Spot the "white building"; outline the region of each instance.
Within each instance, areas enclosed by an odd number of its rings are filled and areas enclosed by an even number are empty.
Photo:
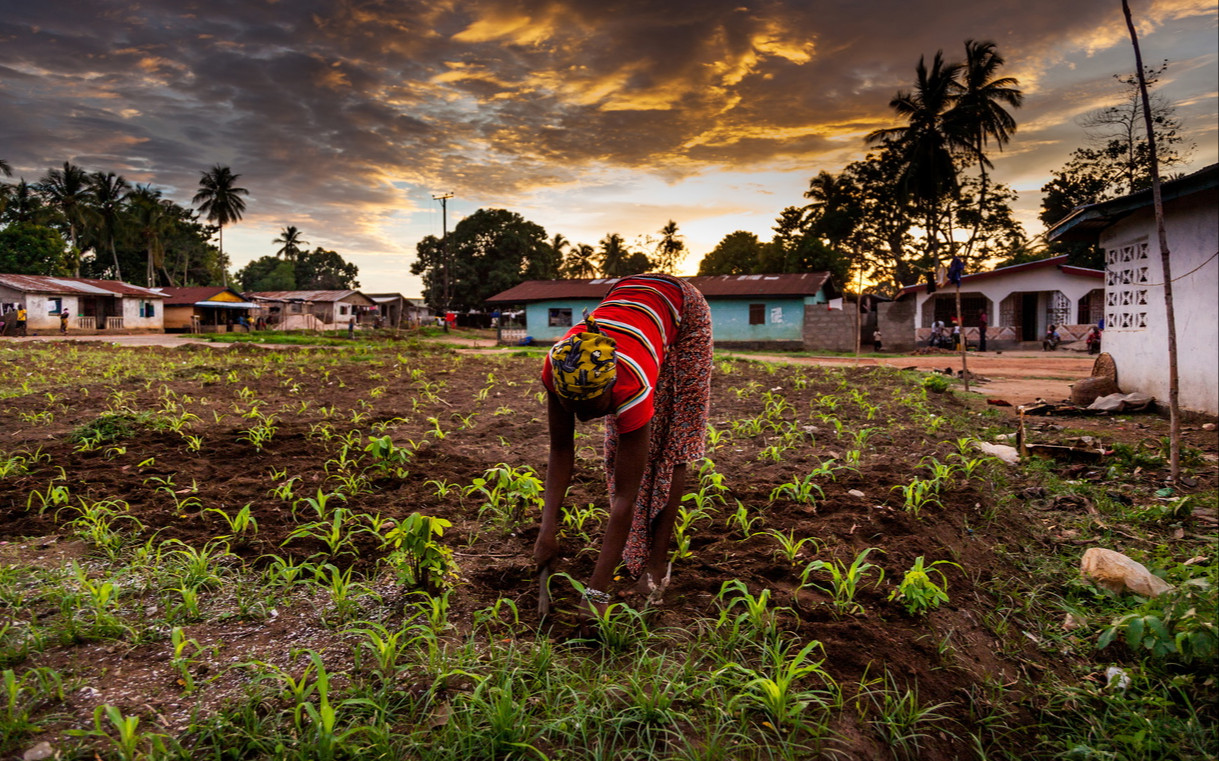
[[[978,340],[981,312],[987,313],[987,350],[1010,348],[1027,341],[1040,341],[1050,325],[1056,325],[1063,341],[1070,342],[1084,338],[1092,325],[1099,322],[1103,314],[1104,272],[1068,265],[1065,255],[963,276],[961,284],[961,312],[968,342],[972,345]],[[912,285],[901,290],[898,299],[916,299],[914,328],[918,345],[926,345],[935,320],[950,326],[957,313],[955,285],[929,293],[926,285]]]
[[[118,281],[32,275],[0,274],[0,311],[8,313],[23,304],[27,311],[27,332],[50,332],[59,330],[61,312],[69,314],[69,328],[88,331],[163,331],[163,293]]]
[[[1168,403],[1167,315],[1164,298],[1164,278],[1150,190],[1077,209],[1049,230],[1051,240],[1098,242],[1106,253],[1105,331],[1102,347],[1116,361],[1118,386],[1124,391],[1140,391],[1154,396],[1161,403]],[[1219,163],[1187,176],[1162,185],[1162,196],[1171,269],[1178,356],[1179,402],[1182,409],[1219,415],[1219,263]]]

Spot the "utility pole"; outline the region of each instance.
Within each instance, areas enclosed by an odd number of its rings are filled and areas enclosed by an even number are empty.
[[[451,296],[451,289],[449,255],[447,247],[447,200],[453,197],[455,193],[451,192],[434,194],[432,200],[439,200],[442,207],[442,267],[443,271],[442,292],[442,315],[445,332],[448,332],[447,314],[450,308]]]

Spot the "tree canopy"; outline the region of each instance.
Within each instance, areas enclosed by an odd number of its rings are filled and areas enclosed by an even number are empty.
[[[480,209],[459,222],[445,242],[434,236],[427,236],[417,245],[417,257],[411,266],[411,273],[423,276],[423,297],[434,310],[450,309],[461,311],[482,309],[486,298],[526,280],[556,278],[559,273],[561,254],[551,245],[543,228],[516,213],[502,209]]]

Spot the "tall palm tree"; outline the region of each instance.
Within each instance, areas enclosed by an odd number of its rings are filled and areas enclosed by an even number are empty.
[[[116,251],[115,241],[121,218],[122,206],[130,186],[124,178],[112,172],[104,173],[95,171],[88,179],[91,210],[97,219],[99,238],[109,249],[115,269],[114,278],[121,281],[122,275]]]
[[[166,213],[169,202],[162,198],[159,190],[146,185],[136,187],[128,196],[128,209],[135,227],[146,252],[146,285],[154,288],[157,284],[157,270],[161,272],[167,285],[172,286],[176,284],[164,265],[164,236],[170,228],[170,216]]]
[[[14,185],[6,185],[7,192],[6,201],[0,221],[17,223],[24,222],[40,224],[45,222],[51,211],[44,204],[35,187],[30,185],[23,179]]]
[[[276,253],[276,254],[289,261],[296,261],[300,253],[301,247],[306,246],[310,243],[301,237],[301,233],[296,226],[286,226],[278,238],[271,242],[282,245]]]
[[[38,184],[37,189],[59,213],[68,228],[69,240],[75,260],[74,267],[74,276],[79,278],[81,256],[78,237],[82,228],[88,196],[88,176],[85,170],[66,161],[61,169],[50,169]]]
[[[869,142],[879,142],[889,137],[897,138],[902,163],[898,179],[898,188],[902,195],[924,204],[933,204],[958,190],[957,169],[954,155],[969,144],[945,119],[956,103],[957,81],[963,64],[944,62],[942,51],[936,51],[930,70],[922,56],[917,66],[915,88],[909,92],[899,91],[889,104],[900,117],[906,120],[907,126],[874,131],[866,137]]]
[[[968,40],[965,44],[966,57],[960,73],[956,103],[945,118],[950,128],[967,142],[970,158],[978,163],[980,175],[979,210],[974,231],[966,248],[971,248],[980,224],[987,193],[988,180],[987,169],[994,167],[984,151],[991,140],[1001,152],[1016,129],[1016,121],[1005,107],[1018,108],[1023,105],[1023,95],[1015,78],[997,76],[998,69],[1006,62],[998,52],[994,42]]]
[[[600,241],[600,267],[602,274],[606,277],[620,277],[626,274],[624,270],[626,262],[630,254],[620,234],[610,233]]]
[[[227,288],[227,267],[223,247],[223,227],[227,224],[240,221],[245,210],[245,202],[241,197],[249,194],[249,190],[234,185],[241,175],[232,173],[228,167],[217,164],[210,170],[202,174],[198,191],[192,200],[206,216],[209,222],[213,222],[218,225],[220,260],[223,282]]]
[[[686,245],[678,231],[677,222],[670,220],[659,230],[661,238],[656,248],[654,263],[658,272],[674,273],[678,265],[686,252]]]
[[[596,252],[593,246],[586,244],[578,244],[570,249],[563,265],[563,273],[565,277],[576,279],[588,279],[595,278],[598,273],[598,267],[596,259]]]

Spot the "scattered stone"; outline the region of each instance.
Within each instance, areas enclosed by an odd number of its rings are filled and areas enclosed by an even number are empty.
[[[1216,424],[1207,422],[1202,425],[1202,429],[1206,431],[1212,431],[1216,430]]]
[[[1115,666],[1111,666],[1106,669],[1106,678],[1108,687],[1112,687],[1116,686],[1117,690],[1125,691],[1131,684],[1131,679],[1122,668]]]
[[[1172,589],[1172,585],[1155,576],[1144,566],[1121,553],[1103,548],[1093,547],[1085,552],[1080,564],[1081,573],[1099,586],[1117,593],[1128,591],[1146,597],[1155,597]]]
[[[866,497],[865,496],[864,492],[856,489],[852,489],[848,491],[849,495],[860,498]]]
[[[22,754],[22,761],[40,761],[44,759],[52,758],[56,756],[56,752],[49,742],[43,741],[28,749]]]

